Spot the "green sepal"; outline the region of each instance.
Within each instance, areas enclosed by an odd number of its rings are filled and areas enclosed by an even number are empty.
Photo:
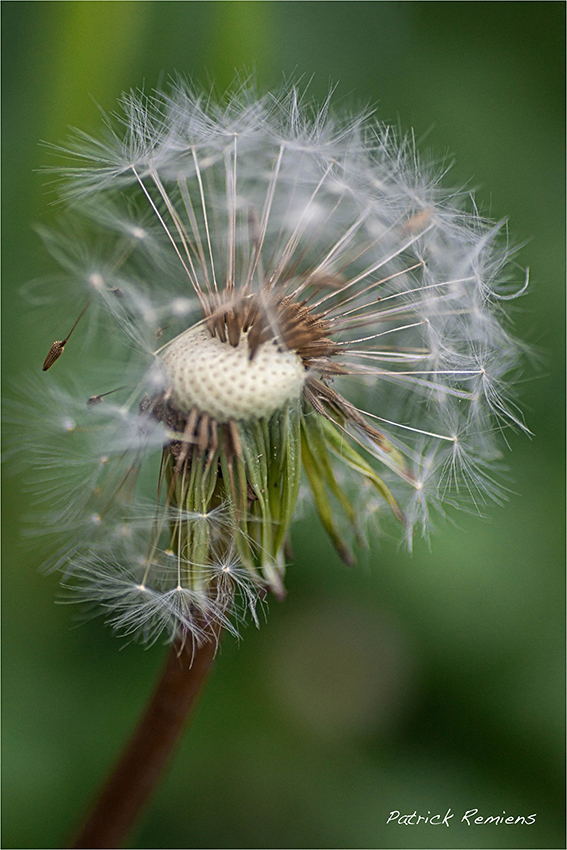
[[[301,409],[298,401],[290,404],[272,417],[269,423],[269,433],[272,452],[269,467],[269,497],[271,513],[274,520],[274,551],[279,552],[284,543],[294,512],[300,485],[301,459],[300,427],[301,417]]]
[[[337,457],[344,461],[350,468],[364,476],[375,488],[389,505],[396,516],[401,522],[405,522],[404,516],[396,500],[388,487],[367,462],[352,446],[338,428],[329,420],[324,417],[320,417],[322,430],[328,444]]]
[[[336,480],[328,455],[325,437],[321,425],[322,416],[312,411],[302,418],[301,440],[302,460],[312,493],[318,515],[334,546],[341,558],[349,565],[354,564],[354,556],[336,528],[333,519],[333,510],[327,494],[327,488],[336,496],[353,526],[356,532],[356,518],[352,506]]]
[[[240,556],[248,569],[256,575],[258,566],[272,591],[282,598],[284,593],[282,580],[285,564],[282,550],[296,504],[300,479],[300,428],[301,408],[299,402],[291,402],[267,419],[239,421],[237,425],[241,449],[241,457],[233,456],[230,469],[226,456],[221,452],[220,459],[223,480],[227,482],[228,502],[234,502],[230,497],[232,479],[239,503],[233,515],[237,529],[236,544]]]

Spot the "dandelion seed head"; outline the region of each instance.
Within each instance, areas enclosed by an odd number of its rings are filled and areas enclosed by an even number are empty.
[[[446,173],[421,162],[411,135],[404,139],[366,114],[347,119],[332,115],[330,99],[317,111],[296,88],[263,97],[241,84],[220,104],[180,82],[150,96],[132,92],[121,99],[123,115],[99,137],[78,133],[63,150],[77,165],[60,168],[62,198],[71,202],[59,229],[40,228],[42,238],[63,269],[60,277],[28,286],[27,297],[42,308],[54,303],[72,328],[74,309],[84,310],[84,348],[94,367],[77,385],[64,379],[73,371],[74,336],[65,345],[32,404],[13,407],[19,435],[13,449],[39,470],[36,497],[48,538],[59,541],[48,567],[58,569],[94,610],[101,607],[113,627],[134,638],[206,641],[214,621],[234,632],[246,613],[257,623],[256,607],[268,590],[283,599],[287,544],[293,517],[310,502],[339,554],[350,564],[370,533],[399,533],[410,547],[415,535],[428,537],[435,520],[455,506],[482,513],[488,500],[503,501],[507,492],[499,479],[501,433],[506,426],[527,430],[511,389],[523,349],[508,330],[504,302],[524,292],[527,281],[514,289],[505,272],[512,252],[504,225],[483,219],[470,193],[441,188]]]

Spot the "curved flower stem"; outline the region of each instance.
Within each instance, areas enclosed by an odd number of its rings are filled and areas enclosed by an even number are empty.
[[[146,711],[117,765],[103,789],[96,805],[70,848],[119,848],[125,840],[158,780],[181,732],[187,717],[203,686],[213,662],[218,643],[216,634],[210,641],[198,648],[173,646],[167,659],[165,668]]]

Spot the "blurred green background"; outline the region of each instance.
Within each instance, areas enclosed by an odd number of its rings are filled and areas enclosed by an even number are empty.
[[[477,186],[480,208],[497,219],[509,215],[511,235],[522,243],[521,262],[531,270],[532,292],[512,309],[517,332],[543,353],[543,364],[528,372],[520,392],[534,438],[509,434],[513,494],[505,507],[491,509],[488,521],[464,515],[433,537],[431,551],[419,543],[412,557],[383,540],[352,570],[341,565],[313,517],[294,527],[295,564],[289,569],[286,604],[273,603],[261,630],[248,626],[241,644],[227,638],[192,726],[130,843],[133,848],[311,848],[564,848],[563,820],[564,404],[564,2],[5,2],[3,10],[4,386],[39,367],[59,329],[34,325],[18,292],[22,284],[52,267],[31,225],[54,216],[44,178],[34,171],[50,161],[38,142],[64,140],[69,124],[98,133],[101,107],[111,112],[122,90],[143,85],[149,90],[174,71],[227,88],[235,71],[254,71],[262,91],[293,75],[309,80],[311,95],[322,100],[335,82],[338,105],[376,105],[378,117],[415,133],[421,147],[457,160],[447,182]],[[75,610],[54,604],[58,579],[38,575],[39,557],[19,541],[19,518],[27,508],[23,479],[4,477],[4,724],[4,848],[63,847],[137,716],[161,664],[165,648],[123,647],[99,620],[75,628]],[[449,827],[385,825],[390,811],[444,814],[450,807],[455,815]],[[475,807],[481,816],[538,814],[535,825],[465,825],[461,813]]]

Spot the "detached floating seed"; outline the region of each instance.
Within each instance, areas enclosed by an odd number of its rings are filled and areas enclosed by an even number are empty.
[[[42,369],[43,371],[47,371],[60,357],[64,350],[65,346],[81,318],[86,311],[91,302],[91,299],[89,299],[74,323],[69,333],[64,340],[57,340],[53,343],[47,356],[44,361]]]
[[[100,395],[94,395],[88,398],[86,404],[89,406],[101,403],[103,400],[103,395],[99,394]]]
[[[46,357],[43,364],[42,370],[47,371],[59,358],[64,351],[65,345],[67,340],[60,341],[56,340],[52,345],[47,356]]]

